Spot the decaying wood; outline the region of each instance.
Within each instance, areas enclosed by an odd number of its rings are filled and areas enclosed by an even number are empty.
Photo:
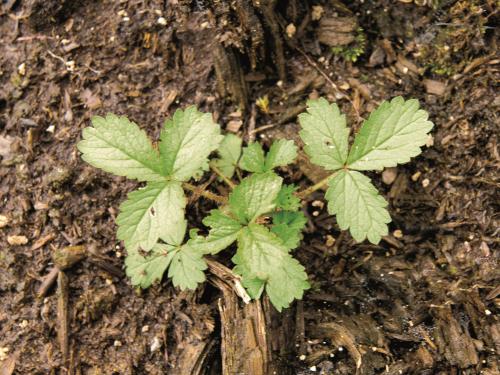
[[[58,293],[57,316],[57,331],[60,350],[62,354],[63,362],[67,364],[69,357],[69,283],[67,277],[63,271],[59,271],[58,276],[57,285],[58,283],[57,295]]]
[[[86,250],[85,246],[80,245],[78,246],[70,246],[59,249],[56,249],[52,256],[55,264],[60,270],[65,270],[69,268],[86,257]]]
[[[58,266],[51,269],[51,270],[48,274],[44,276],[42,282],[37,291],[37,298],[41,298],[45,297],[52,286],[55,282],[58,276],[59,270]]]
[[[320,42],[331,47],[347,45],[355,40],[355,32],[358,26],[356,18],[352,17],[333,17],[323,17],[320,22],[317,34]]]
[[[210,368],[211,360],[208,360],[214,349],[216,344],[216,339],[207,340],[191,341],[185,345],[182,350],[177,364],[171,373],[175,375],[207,375],[211,374]]]
[[[231,48],[225,48],[220,44],[216,44],[214,50],[214,64],[217,81],[217,86],[219,93],[222,97],[232,97],[235,102],[239,104],[240,107],[243,111],[246,107],[248,102],[248,90],[243,71],[239,62],[236,52]]]
[[[432,313],[437,320],[437,328],[435,337],[437,346],[451,364],[460,366],[462,368],[466,368],[477,364],[479,360],[473,340],[467,330],[463,328],[453,315],[450,305],[436,307],[432,309]]]

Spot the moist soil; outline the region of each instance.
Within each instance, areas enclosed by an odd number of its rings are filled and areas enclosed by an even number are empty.
[[[225,131],[238,133],[247,139],[297,138],[297,116],[308,98],[323,96],[339,104],[355,131],[380,101],[399,95],[418,99],[436,125],[422,154],[405,165],[370,174],[389,204],[391,215],[390,234],[377,245],[354,242],[327,213],[322,191],[317,191],[302,206],[309,219],[305,236],[295,255],[306,268],[313,288],[273,321],[276,326],[285,321],[294,328],[273,340],[274,357],[283,364],[283,374],[499,374],[497,353],[500,349],[498,248],[499,236],[499,104],[498,5],[493,1],[278,1],[273,11],[277,23],[270,26],[269,17],[251,9],[257,2],[127,0],[123,1],[3,1],[0,8],[0,374],[221,374],[220,290],[208,282],[194,291],[178,291],[167,279],[143,292],[134,289],[122,272],[125,250],[116,237],[115,220],[120,202],[138,184],[94,169],[82,161],[75,146],[92,116],[111,112],[128,116],[157,140],[163,121],[179,108],[192,104],[214,115]],[[60,274],[54,271],[53,253],[68,246],[83,246],[86,257]],[[305,187],[322,174],[300,159],[297,165],[280,171],[287,181]],[[188,209],[189,222],[202,229],[201,218],[215,204],[192,194]],[[203,356],[188,357],[189,349],[203,344]],[[226,186],[216,183],[210,189],[220,194],[228,193]],[[229,266],[229,254],[221,254],[216,260]],[[226,77],[231,67],[244,80]],[[269,106],[255,104],[267,96]],[[47,283],[51,276],[59,277],[53,286]],[[334,29],[321,19],[333,19]],[[213,178],[207,174],[200,184]]]

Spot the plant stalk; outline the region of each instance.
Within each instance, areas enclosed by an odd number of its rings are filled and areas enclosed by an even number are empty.
[[[185,189],[198,194],[219,204],[226,204],[227,202],[227,198],[216,194],[209,191],[205,190],[200,191],[200,188],[187,182],[183,182],[183,186]]]
[[[210,168],[233,190],[236,186],[232,181],[223,174],[221,170],[216,167],[213,163],[210,163]]]
[[[320,189],[325,186],[328,182],[336,173],[333,173],[315,184],[304,190],[296,193],[295,194],[298,198],[303,199],[305,198],[314,192]]]

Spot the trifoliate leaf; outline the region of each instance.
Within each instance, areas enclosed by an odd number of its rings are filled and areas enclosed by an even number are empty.
[[[387,223],[392,221],[386,208],[388,204],[371,183],[370,179],[357,171],[341,170],[329,181],[329,187],[324,197],[328,200],[328,210],[331,215],[335,214],[339,227],[343,230],[349,229],[352,236],[357,242],[362,242],[366,237],[372,243],[377,244],[380,240],[382,236],[387,235],[388,231]]]
[[[299,114],[299,121],[302,128],[299,134],[305,144],[304,149],[309,156],[312,163],[323,167],[328,170],[336,170],[343,167],[347,159],[348,151],[348,140],[349,130],[346,126],[346,122],[345,115],[341,114],[336,104],[329,104],[325,98],[307,101],[307,113]]]
[[[276,198],[281,188],[282,182],[282,178],[271,172],[254,174],[244,179],[232,192],[229,197],[229,206],[231,211],[238,220],[244,224],[252,222],[262,214],[270,212],[275,206]]]
[[[360,131],[356,136],[347,161],[349,168],[357,170],[380,170],[386,167],[392,167],[400,163],[408,162],[410,158],[420,154],[422,146],[427,142],[428,137],[427,133],[432,129],[433,123],[428,120],[428,115],[426,111],[419,109],[419,104],[417,100],[413,99],[406,101],[401,97],[397,97],[388,102],[384,101],[370,116],[363,124]]]
[[[179,286],[182,290],[189,289],[195,289],[199,283],[205,282],[205,275],[203,271],[208,267],[203,257],[204,253],[200,251],[195,246],[191,246],[191,241],[188,242],[177,250],[176,250],[169,267],[168,275],[172,280],[174,286]]]
[[[258,173],[265,172],[265,163],[266,163],[263,149],[260,143],[250,143],[247,147],[243,148],[243,152],[239,164],[240,168],[244,170],[249,172]]]
[[[255,279],[259,279],[266,282],[265,288],[275,308],[279,311],[288,306],[293,300],[302,298],[303,291],[309,288],[307,280],[307,276],[302,265],[288,254],[287,248],[283,245],[282,241],[266,228],[260,225],[255,224],[251,224],[241,230],[238,237],[238,250],[232,261],[236,264],[235,272],[241,275],[245,283],[253,284],[252,291],[255,295]]]
[[[217,151],[220,157],[220,158],[214,160],[213,162],[216,167],[220,170],[225,177],[230,178],[233,176],[236,167],[241,154],[242,148],[242,139],[234,134],[227,134],[222,141]]]
[[[232,218],[221,210],[219,209],[210,211],[210,216],[204,217],[203,224],[211,228],[207,237],[202,237],[200,236],[193,240],[193,246],[197,249],[206,254],[215,254],[231,245],[236,240],[238,232],[241,228],[241,224],[236,220]]]
[[[276,207],[282,209],[282,210],[295,211],[300,208],[301,204],[300,199],[296,196],[294,194],[298,187],[292,184],[290,185],[283,185],[277,197],[276,202]]]
[[[108,114],[105,118],[97,116],[92,118],[93,127],[86,127],[82,133],[83,139],[79,142],[77,147],[82,154],[82,159],[90,164],[107,172],[141,181],[157,181],[163,179],[158,153],[153,148],[145,132],[125,117],[119,117],[113,114]]]
[[[132,285],[140,286],[142,288],[147,288],[152,285],[154,281],[161,279],[175,254],[175,246],[163,244],[156,244],[152,249],[148,255],[144,256],[137,252],[133,252],[128,255],[125,260],[126,269],[126,273],[131,279]]]
[[[217,148],[223,137],[220,134],[220,127],[213,120],[211,114],[199,112],[193,105],[184,110],[177,110],[174,114],[173,118],[166,121],[163,131],[161,133],[161,141],[159,147],[164,174],[171,176],[177,180],[182,181],[188,180],[202,168],[209,154]]]
[[[185,234],[186,224],[184,217],[184,209],[187,202],[180,182],[168,181],[161,182],[150,182],[143,188],[129,193],[127,200],[120,205],[120,213],[116,220],[118,227],[117,237],[124,242],[127,249],[131,254],[140,248],[145,251],[150,251],[160,238],[170,245],[177,245],[181,244]]]
[[[291,163],[296,159],[297,155],[297,147],[293,140],[288,140],[282,139],[277,141],[273,142],[266,156],[265,163],[265,169],[269,171],[277,167],[281,166],[285,166]]]
[[[307,219],[301,211],[280,211],[272,214],[273,224],[270,231],[277,235],[283,242],[287,249],[295,249],[299,245],[302,238],[302,231],[307,221]]]

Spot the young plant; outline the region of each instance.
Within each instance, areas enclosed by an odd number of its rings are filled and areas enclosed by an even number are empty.
[[[236,244],[236,252],[232,258],[235,273],[241,276],[242,283],[252,298],[259,298],[265,291],[276,308],[280,311],[295,299],[300,299],[309,285],[304,267],[291,255],[291,251],[299,246],[307,219],[301,211],[301,198],[328,184],[326,195],[329,213],[336,216],[340,229],[348,229],[357,242],[367,239],[376,244],[388,231],[389,215],[386,201],[377,191],[369,179],[359,171],[378,170],[408,161],[419,154],[433,125],[427,119],[427,113],[419,109],[418,102],[397,97],[390,102],[383,102],[363,124],[350,149],[348,144],[349,130],[337,106],[322,99],[308,101],[308,111],[299,116],[304,150],[312,162],[333,172],[328,178],[298,193],[296,186],[283,184],[283,179],[276,174],[275,169],[293,163],[297,156],[297,148],[292,140],[276,140],[266,153],[260,143],[252,143],[242,149],[242,139],[232,134],[221,136],[219,126],[213,122],[210,114],[203,114],[193,107],[176,111],[172,119],[167,120],[161,134],[158,148],[153,147],[146,135],[137,125],[125,118],[110,114],[92,119],[93,126],[83,130],[83,140],[77,145],[85,161],[108,172],[145,182],[145,186],[129,194],[127,199],[119,208],[117,237],[124,242],[128,254],[125,262],[127,274],[135,285],[145,288],[161,278],[167,269],[174,286],[192,289],[205,280],[204,271],[207,267],[204,256],[217,253]],[[197,229],[191,229],[186,239],[187,223],[185,216],[186,199],[184,189],[199,191],[187,181],[211,168],[232,188],[229,197],[222,197],[205,190],[202,195],[218,203],[220,207],[211,211],[202,221],[209,230],[206,236],[200,235]],[[209,162],[208,157],[216,149],[219,157]],[[238,170],[239,185],[231,179]]]

